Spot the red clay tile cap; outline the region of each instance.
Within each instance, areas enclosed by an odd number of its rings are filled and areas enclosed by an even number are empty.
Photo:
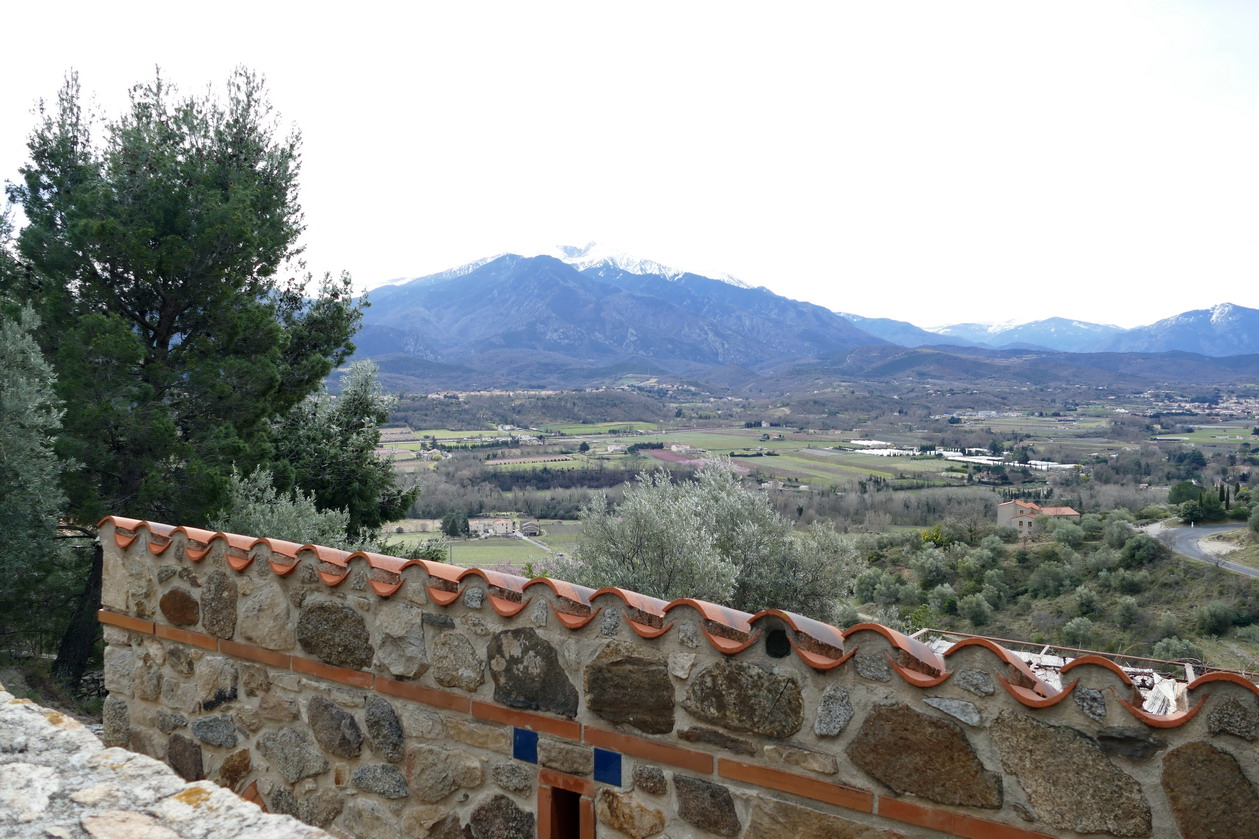
[[[819,642],[844,650],[844,635],[841,630],[833,626],[799,614],[779,609],[765,609],[752,616],[749,622],[754,624],[768,616],[776,616],[785,622],[794,630],[810,637]]]
[[[616,587],[604,587],[595,591],[591,596],[592,600],[604,594],[612,594],[622,600],[626,605],[651,615],[661,618],[665,615],[664,608],[669,605],[668,601],[640,594],[636,592]]]
[[[1110,671],[1116,675],[1127,685],[1132,686],[1132,680],[1125,671],[1114,662],[1101,656],[1091,655],[1086,655],[1074,659],[1062,666],[1059,672],[1064,674],[1079,666],[1100,666]]]
[[[845,640],[860,632],[869,631],[882,635],[896,648],[908,654],[929,669],[934,671],[936,675],[944,673],[946,669],[943,659],[924,643],[880,624],[867,622],[857,624],[847,629],[844,633]]]
[[[946,657],[950,656],[960,649],[972,646],[979,646],[991,652],[1020,674],[1021,680],[1026,682],[1030,687],[1032,691],[1042,697],[1051,697],[1058,693],[1057,689],[1040,679],[1017,654],[999,645],[990,639],[981,637],[969,637],[952,645],[945,653]]]
[[[535,577],[524,584],[525,589],[538,585],[545,586],[558,596],[587,607],[591,606],[591,598],[595,594],[596,589],[546,577]]]

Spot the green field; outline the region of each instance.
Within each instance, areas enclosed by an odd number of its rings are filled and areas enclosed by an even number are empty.
[[[488,537],[475,539],[446,541],[445,546],[449,563],[471,567],[486,567],[509,563],[519,565],[527,561],[534,562],[546,559],[550,556],[547,552],[521,539],[502,537]],[[402,534],[383,534],[385,552],[400,552],[399,547],[412,547],[442,538],[440,533],[406,533]]]
[[[474,438],[484,436],[507,436],[508,432],[501,432],[491,427],[483,430],[459,431],[444,429],[417,429],[412,433],[417,437],[422,438],[433,437],[439,440],[448,440]]]
[[[573,459],[540,462],[522,463],[502,462],[494,460],[485,461],[485,465],[497,471],[528,471],[546,468],[550,470],[570,470],[585,467],[587,462]]]
[[[583,526],[577,521],[567,521],[558,525],[552,520],[545,520],[541,522],[545,534],[536,540],[546,545],[556,551],[572,555],[574,553]]]
[[[623,422],[587,423],[578,423],[556,424],[541,426],[539,430],[546,433],[576,436],[592,434],[609,434],[628,433],[638,431],[656,431],[659,426],[654,423],[639,421],[627,421]]]
[[[451,560],[454,564],[471,567],[487,567],[510,563],[518,566],[524,562],[537,562],[549,558],[550,554],[522,539],[498,537],[479,539],[459,540],[449,543]]]
[[[1215,446],[1231,448],[1239,447],[1243,443],[1249,443],[1254,447],[1259,447],[1259,435],[1251,435],[1252,425],[1222,425],[1194,426],[1194,431],[1188,434],[1176,433],[1172,435],[1158,435],[1165,436],[1186,437],[1188,442],[1200,445]]]

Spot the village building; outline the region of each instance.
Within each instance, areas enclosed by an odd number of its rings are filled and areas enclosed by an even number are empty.
[[[1064,518],[1075,521],[1080,520],[1080,513],[1068,506],[1043,507],[1032,502],[1021,500],[1012,500],[997,505],[997,513],[998,525],[1014,527],[1022,537],[1031,534],[1033,521],[1039,516]]]

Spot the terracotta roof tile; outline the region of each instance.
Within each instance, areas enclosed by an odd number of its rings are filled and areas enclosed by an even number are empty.
[[[629,627],[642,638],[657,638],[670,631],[683,611],[692,610],[708,643],[724,654],[735,655],[751,647],[765,632],[786,631],[791,650],[809,667],[822,672],[840,667],[875,635],[893,670],[905,681],[922,689],[940,685],[952,676],[946,660],[964,650],[981,650],[995,658],[1005,670],[993,673],[1007,693],[1027,707],[1044,708],[1058,704],[1080,684],[1079,677],[1060,690],[1037,677],[1020,655],[988,638],[973,636],[957,640],[940,654],[922,641],[876,623],[861,623],[844,630],[794,612],[769,608],[754,615],[691,597],[667,601],[617,587],[591,588],[545,577],[531,579],[490,569],[467,568],[424,559],[407,559],[370,552],[350,552],[330,548],[111,516],[99,522],[112,524],[115,543],[124,550],[144,536],[150,552],[159,555],[181,541],[184,555],[195,563],[203,560],[220,540],[228,566],[241,572],[261,555],[276,576],[288,576],[303,563],[315,563],[318,577],[329,588],[345,582],[359,562],[365,565],[369,584],[377,596],[388,599],[406,585],[422,585],[433,604],[448,606],[460,600],[470,578],[483,580],[490,605],[503,617],[514,617],[538,595],[547,601],[561,625],[571,630],[583,629],[609,606],[618,605]],[[1217,672],[1201,676],[1186,687],[1194,704],[1186,710],[1164,715],[1151,714],[1121,695],[1131,689],[1131,699],[1141,702],[1130,676],[1110,659],[1086,653],[1062,666],[1059,673],[1085,674],[1094,667],[1106,671],[1106,679],[1118,677],[1120,683],[1107,688],[1136,719],[1151,727],[1178,727],[1195,717],[1217,685],[1235,684],[1259,696],[1259,686],[1237,673]],[[199,635],[159,625],[155,630]],[[104,622],[132,620],[119,615]]]

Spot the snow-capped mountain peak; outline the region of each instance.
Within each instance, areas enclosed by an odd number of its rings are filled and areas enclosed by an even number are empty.
[[[1237,307],[1230,303],[1223,303],[1213,306],[1210,311],[1211,313],[1210,319],[1212,323],[1220,323],[1236,317],[1237,315]]]
[[[591,241],[584,246],[560,245],[525,255],[533,256],[540,255],[551,256],[568,264],[580,271],[593,267],[605,265],[633,274],[662,276],[670,280],[676,280],[687,273],[697,273],[677,269],[649,259],[646,259]],[[748,284],[727,274],[720,274],[709,277],[738,287],[749,288]]]

